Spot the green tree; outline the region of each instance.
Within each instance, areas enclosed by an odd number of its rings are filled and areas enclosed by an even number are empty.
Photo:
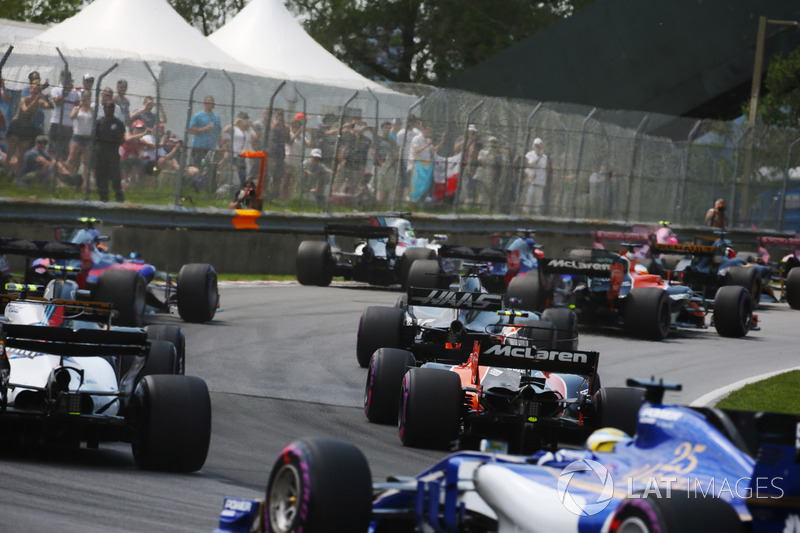
[[[326,49],[366,77],[391,81],[435,84],[477,64],[544,28],[564,18],[594,0],[545,0],[538,2],[523,0],[482,0],[478,1],[446,0],[427,2],[420,0],[374,0],[367,2],[356,0],[286,0],[290,10],[301,19],[307,32]]]
[[[780,55],[770,62],[765,79],[765,94],[759,99],[758,114],[762,122],[766,125],[783,128],[800,129],[800,48],[797,48],[786,56]]]
[[[0,18],[42,24],[55,23],[59,22],[76,14],[85,3],[85,0],[3,0],[0,4]]]
[[[245,0],[167,0],[170,4],[181,16],[205,35],[209,35],[222,26],[242,9],[245,4]]]

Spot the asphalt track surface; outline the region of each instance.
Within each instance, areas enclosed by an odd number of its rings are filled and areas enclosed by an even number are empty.
[[[224,285],[221,290],[223,310],[210,325],[184,324],[187,340],[187,373],[205,378],[212,393],[213,431],[208,459],[200,473],[181,475],[142,471],[135,466],[128,444],[102,445],[99,450],[0,449],[0,531],[119,532],[209,532],[215,529],[224,496],[262,497],[273,460],[287,443],[301,436],[322,436],[350,441],[366,452],[375,481],[392,474],[415,474],[443,456],[443,452],[403,448],[394,427],[368,424],[362,410],[365,370],[358,366],[355,355],[356,330],[361,311],[368,305],[393,305],[400,292],[347,284],[323,288],[284,284]],[[611,331],[581,330],[580,348],[601,352],[600,372],[604,386],[622,386],[627,377],[658,377],[683,383],[683,392],[667,393],[666,402],[688,403],[710,391],[755,375],[797,366],[797,331],[800,313],[783,304],[772,304],[759,311],[763,330],[741,339],[721,339],[714,330],[680,330],[661,343],[636,340]],[[150,322],[183,324],[175,317],[157,316]]]

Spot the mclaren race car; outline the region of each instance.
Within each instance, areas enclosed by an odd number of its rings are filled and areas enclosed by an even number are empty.
[[[800,446],[797,440],[800,424],[799,416],[729,411],[662,404],[663,389],[674,388],[673,384],[631,381],[647,390],[644,403],[630,413],[636,424],[635,435],[604,427],[591,435],[583,449],[567,449],[524,456],[494,452],[489,442],[483,452],[463,451],[448,456],[415,476],[393,476],[385,482],[372,483],[370,469],[364,455],[352,444],[327,439],[303,438],[290,443],[273,462],[264,500],[225,498],[217,532],[228,533],[263,530],[272,533],[336,531],[343,533],[413,532],[417,531],[555,533],[707,533],[711,531],[769,533],[795,531],[800,523]]]
[[[31,445],[97,446],[103,442],[127,442],[131,444],[135,461],[140,468],[185,472],[199,471],[206,459],[211,433],[211,406],[207,385],[202,379],[185,375],[185,346],[183,333],[178,326],[152,325],[142,329],[111,326],[116,311],[109,303],[89,301],[89,292],[78,289],[77,282],[61,278],[50,281],[44,291],[44,297],[26,297],[28,291],[41,292],[39,287],[13,284],[8,288],[22,293],[0,295],[0,417],[0,439]]]

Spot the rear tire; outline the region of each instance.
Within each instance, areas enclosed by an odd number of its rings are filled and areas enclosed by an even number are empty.
[[[211,432],[211,403],[206,382],[197,377],[174,375],[148,375],[141,380],[135,389],[136,421],[137,429],[132,448],[135,461],[140,468],[176,472],[194,472],[203,467],[207,456]]]
[[[542,320],[550,321],[555,328],[555,332],[556,342],[554,348],[560,350],[574,351],[578,349],[577,315],[572,309],[564,308],[549,308],[544,311],[541,316]]]
[[[757,269],[752,267],[730,267],[726,273],[724,281],[724,286],[740,286],[745,288],[750,292],[753,303],[753,308],[757,309],[759,305],[762,288],[762,280]]]
[[[331,283],[333,275],[333,261],[330,244],[324,241],[303,241],[300,245],[296,257],[296,271],[298,282],[303,285],[322,286],[327,286]]]
[[[543,308],[543,304],[541,294],[542,293],[537,273],[533,272],[527,275],[514,277],[509,284],[506,293],[506,300],[510,308],[514,309],[539,311]]]
[[[438,261],[426,259],[415,260],[408,272],[406,288],[413,287],[431,289],[439,288],[441,284],[441,270]]]
[[[194,263],[196,264],[187,264],[182,267],[177,277],[177,304],[180,317],[186,322],[203,323],[211,321],[215,317],[218,301],[218,292],[217,275],[212,265],[208,264]]]
[[[785,287],[786,301],[792,309],[800,309],[800,267],[796,267],[789,271],[785,281]]]
[[[409,285],[408,278],[412,267],[417,261],[424,260],[435,260],[437,256],[436,250],[425,248],[419,248],[406,248],[403,254],[398,261],[398,277],[401,285],[405,290]]]
[[[439,449],[447,449],[458,436],[463,396],[460,379],[456,373],[448,370],[428,368],[413,368],[406,373],[402,382],[399,419],[399,433],[401,442],[406,446]]]
[[[141,327],[144,322],[144,315],[146,308],[147,289],[145,280],[138,272],[131,270],[111,270],[103,271],[93,291],[92,300],[100,302],[109,302],[119,314],[113,321],[114,325],[132,327]]]
[[[368,529],[372,511],[372,481],[370,469],[362,452],[351,444],[329,439],[315,438],[305,438],[293,442],[284,449],[272,467],[266,490],[265,507],[265,528],[267,533],[292,533],[300,531],[311,533],[337,532],[346,533],[363,533]]]
[[[405,316],[405,311],[396,307],[388,307],[370,306],[363,311],[359,321],[356,352],[358,363],[363,368],[367,367],[373,354],[378,348],[401,348],[401,332]]]
[[[720,287],[717,291],[714,302],[714,326],[720,336],[735,338],[745,336],[750,329],[753,312],[753,300],[748,290],[741,286],[732,285]]]
[[[644,391],[638,388],[626,387],[608,387],[599,389],[594,397],[595,409],[598,415],[598,428],[612,427],[620,430],[633,437],[636,433],[638,421],[638,414],[641,406],[644,401]]]
[[[389,348],[379,348],[371,358],[367,376],[364,400],[364,408],[365,414],[370,422],[384,424],[396,424],[398,414],[401,388],[404,375],[411,368],[415,367],[416,362],[412,353],[407,351]]]
[[[653,287],[639,287],[632,290],[625,299],[625,306],[624,315],[627,328],[633,335],[653,340],[662,340],[667,337],[671,324],[671,320],[669,296],[665,290]]]

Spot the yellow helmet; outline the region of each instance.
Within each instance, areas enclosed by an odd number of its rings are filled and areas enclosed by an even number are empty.
[[[608,427],[596,430],[589,436],[586,443],[586,447],[592,451],[601,452],[610,452],[614,450],[614,447],[617,442],[628,442],[633,439],[624,432],[615,428]]]

